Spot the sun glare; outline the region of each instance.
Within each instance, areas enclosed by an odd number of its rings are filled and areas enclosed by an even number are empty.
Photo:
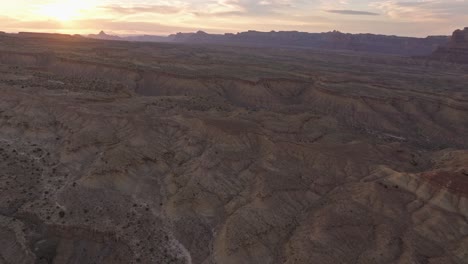
[[[39,9],[39,14],[48,18],[60,21],[68,21],[79,18],[81,12],[84,8],[83,2],[79,1],[61,1],[59,2],[55,2],[43,5]]]

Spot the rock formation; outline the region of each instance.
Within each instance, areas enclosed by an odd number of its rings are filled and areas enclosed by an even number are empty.
[[[100,33],[98,34],[91,34],[87,36],[88,38],[104,40],[128,41],[141,42],[165,42],[172,41],[170,37],[157,36],[153,35],[144,35],[128,36],[122,37],[114,35],[109,35],[104,32],[105,31],[100,31]]]
[[[337,31],[322,33],[310,33],[293,31],[283,32],[265,32],[251,31],[234,34],[214,35],[199,31],[196,33],[179,33],[172,36],[176,42],[200,43],[237,44],[267,46],[303,47],[332,50],[346,50],[375,53],[392,54],[408,56],[425,55],[431,54],[438,46],[446,43],[448,38],[443,36],[439,37],[415,38],[367,34],[347,34]]]
[[[121,37],[113,35],[109,35],[104,32],[105,31],[100,31],[99,34],[91,34],[86,37],[90,38],[104,40],[125,40],[121,38]]]
[[[452,62],[468,64],[468,27],[461,30],[456,30],[453,34],[448,44],[441,47],[437,49],[434,53],[432,57],[436,59]]]

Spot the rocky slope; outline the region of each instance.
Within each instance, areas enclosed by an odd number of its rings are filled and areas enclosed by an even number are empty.
[[[440,62],[346,53],[319,53],[289,50],[217,47],[96,41],[70,37],[48,39],[6,36],[0,39],[0,263],[357,263],[467,263],[468,255],[468,100],[466,67]]]
[[[436,59],[453,62],[460,63],[468,64],[468,27],[461,30],[456,30],[453,34],[451,38],[449,43],[437,49],[434,53],[432,57]]]

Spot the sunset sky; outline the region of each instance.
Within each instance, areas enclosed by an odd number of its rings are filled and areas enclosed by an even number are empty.
[[[27,31],[53,32],[86,34],[96,33],[101,29],[114,34],[155,34],[164,35],[179,32],[202,30],[212,33],[237,32],[253,29],[263,31],[278,30],[293,30],[313,32],[336,30],[353,33],[365,32],[411,36],[448,35],[455,29],[468,26],[468,0],[405,0],[401,1],[385,0],[341,0],[337,1],[311,0],[179,0],[172,1],[158,0],[83,0],[76,1],[68,0],[0,0],[2,14],[0,14],[0,31],[10,32]]]

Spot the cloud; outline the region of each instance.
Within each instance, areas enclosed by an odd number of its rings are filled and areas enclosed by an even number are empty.
[[[275,15],[279,13],[287,13],[290,15],[296,13],[296,14],[305,11],[305,7],[311,7],[318,0],[311,0],[307,1],[303,0],[261,0],[257,1],[249,0],[217,0],[213,1],[213,5],[209,5],[205,6],[207,10],[214,11],[221,9],[224,11],[240,11],[244,13],[252,16],[261,17],[267,15]]]
[[[101,29],[105,31],[124,33],[138,33],[159,34],[172,33],[181,31],[185,31],[194,30],[190,27],[179,26],[163,24],[154,22],[138,21],[118,21],[106,19],[89,19],[87,20],[76,21],[76,25],[80,27],[85,28],[96,31]]]
[[[231,16],[241,16],[246,14],[245,12],[241,11],[222,11],[218,12],[192,12],[193,15],[200,17],[217,17],[222,16],[220,17]]]
[[[28,21],[24,21],[13,18],[0,16],[0,24],[2,24],[2,30],[6,30],[8,31],[12,30],[23,31],[28,31],[32,29],[37,29],[40,31],[46,31],[55,29],[61,27],[61,23],[57,21],[47,20]]]
[[[182,7],[165,5],[152,5],[132,6],[109,5],[107,6],[101,6],[100,8],[106,11],[118,14],[124,15],[128,15],[146,13],[169,14],[173,14],[181,12],[183,9]]]
[[[349,10],[325,10],[326,12],[338,14],[347,15],[363,15],[378,16],[379,14],[377,13],[365,11]]]
[[[468,1],[458,0],[442,0],[409,1],[403,2],[390,0],[385,1],[379,1],[371,4],[372,7],[379,9],[389,17],[396,20],[415,21],[444,21],[453,20],[454,18],[466,16],[468,13]]]
[[[42,31],[80,33],[90,33],[102,29],[112,31],[117,34],[138,33],[156,34],[202,30],[215,33],[236,32],[251,29],[266,31],[273,30],[298,30],[314,32],[336,30],[347,32],[364,32],[423,36],[429,34],[450,34],[454,29],[464,27],[468,18],[468,0],[301,0],[80,0],[84,7],[77,11],[78,15],[69,21],[57,21],[55,17],[41,14],[37,11],[39,6],[56,2],[60,0],[18,0],[2,2],[3,19],[0,14],[1,31]]]

